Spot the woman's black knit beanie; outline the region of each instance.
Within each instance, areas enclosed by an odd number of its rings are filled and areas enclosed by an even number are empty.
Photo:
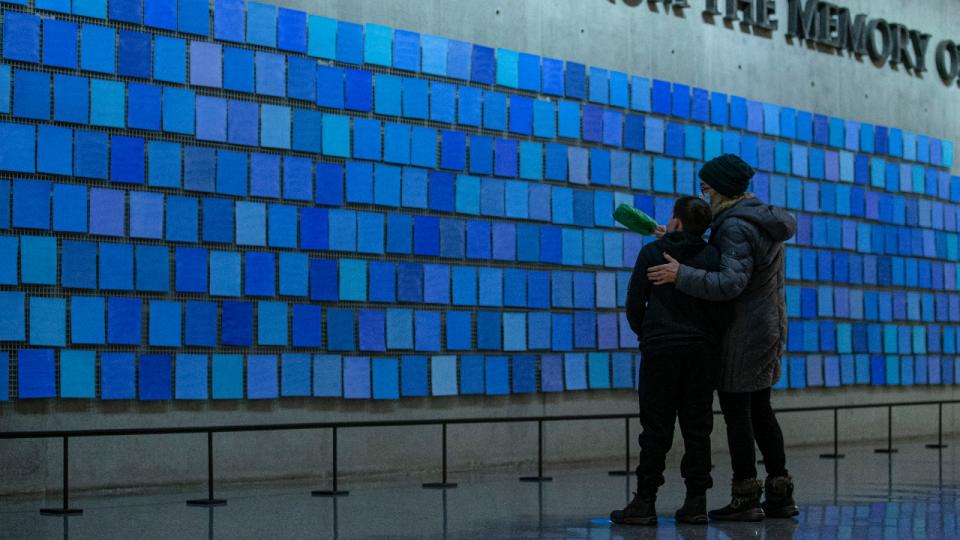
[[[720,194],[730,198],[741,195],[748,189],[749,183],[754,174],[754,169],[735,154],[724,154],[705,163],[699,173],[699,178]]]

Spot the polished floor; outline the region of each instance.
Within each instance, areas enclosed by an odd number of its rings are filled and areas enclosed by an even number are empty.
[[[474,539],[511,538],[659,539],[670,538],[718,539],[763,538],[917,539],[960,538],[960,439],[944,450],[925,449],[922,441],[899,441],[899,454],[875,454],[871,447],[847,447],[845,460],[819,459],[820,449],[797,449],[788,453],[802,511],[797,520],[771,520],[758,524],[679,526],[669,517],[684,495],[674,464],[657,504],[662,518],[657,529],[613,526],[603,517],[630,498],[631,480],[607,475],[607,467],[596,466],[548,470],[554,481],[541,484],[519,483],[516,472],[454,475],[459,488],[443,491],[421,489],[420,483],[432,478],[409,478],[373,483],[346,480],[341,488],[350,490],[349,496],[336,499],[310,497],[309,490],[327,487],[304,482],[269,485],[228,486],[216,493],[229,504],[211,509],[185,506],[184,500],[204,496],[204,489],[146,495],[115,494],[79,497],[71,504],[84,509],[83,516],[67,518],[40,516],[38,507],[59,505],[59,499],[0,499],[0,539],[81,538],[192,539],[369,538],[453,538]],[[719,459],[715,471],[716,486],[709,494],[711,505],[724,505],[730,465]]]

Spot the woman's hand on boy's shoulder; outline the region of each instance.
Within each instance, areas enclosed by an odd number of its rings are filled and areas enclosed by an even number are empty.
[[[668,254],[664,252],[663,256],[667,261],[667,263],[660,265],[648,268],[647,273],[648,280],[654,285],[672,284],[676,282],[679,271],[680,263]]]

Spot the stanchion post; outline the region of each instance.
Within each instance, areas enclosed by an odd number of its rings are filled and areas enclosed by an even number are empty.
[[[328,490],[313,490],[310,495],[317,497],[335,497],[348,495],[350,491],[338,490],[338,430],[335,425],[332,429],[332,489]]]
[[[820,454],[819,458],[826,459],[842,459],[846,456],[838,452],[838,408],[834,406],[833,411],[833,453],[828,453]]]
[[[522,477],[518,480],[522,482],[547,482],[552,481],[552,477],[545,477],[543,474],[543,420],[541,419],[537,421],[538,431],[538,472],[537,476],[532,476]]]
[[[442,481],[438,483],[437,482],[429,483],[424,483],[423,487],[427,489],[444,489],[457,488],[457,483],[448,483],[447,450],[447,422],[441,423],[442,429]]]
[[[630,447],[631,443],[630,436],[630,427],[629,425],[630,417],[626,417],[624,420],[625,446],[625,465],[623,470],[614,470],[608,471],[608,476],[628,476],[634,473],[630,469]]]
[[[216,499],[214,495],[213,462],[213,438],[212,431],[207,431],[207,441],[208,475],[207,479],[208,489],[208,497],[205,499],[199,499],[189,500],[185,503],[190,506],[210,507],[227,505],[227,501],[223,499]]]
[[[69,436],[62,436],[62,506],[58,508],[44,508],[40,510],[41,515],[56,516],[61,516],[80,515],[83,513],[82,509],[76,508],[70,508],[69,503]]]
[[[933,449],[942,449],[947,448],[947,445],[943,444],[943,422],[942,417],[943,403],[942,401],[938,403],[938,436],[937,443],[933,444],[929,444],[925,445],[926,448]]]
[[[892,405],[888,405],[887,409],[888,415],[888,432],[887,443],[888,443],[886,448],[879,448],[874,450],[875,453],[890,454],[896,453],[899,451],[897,449],[892,447]]]

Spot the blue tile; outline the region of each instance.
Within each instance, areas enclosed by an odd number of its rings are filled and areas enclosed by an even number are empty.
[[[420,70],[421,38],[419,33],[403,30],[395,30],[393,40],[393,67],[398,69],[415,72]]]
[[[206,0],[178,0],[178,29],[182,32],[205,36],[209,35],[209,2]]]
[[[32,119],[45,120],[50,119],[50,74],[18,69],[13,72],[13,112],[15,116]]]
[[[690,86],[674,83],[672,89],[671,114],[676,117],[681,118],[689,118],[691,109],[691,91]]]
[[[307,41],[306,14],[301,11],[279,8],[277,16],[277,45],[280,49],[294,52],[305,53],[307,50]]]
[[[509,132],[524,135],[531,135],[533,124],[533,101],[529,98],[518,96],[511,96],[510,103],[509,126]]]
[[[470,80],[476,83],[485,84],[494,84],[496,66],[494,56],[494,49],[479,45],[472,45],[471,61]]]
[[[77,23],[47,19],[43,23],[43,64],[52,66],[75,69],[78,64],[77,41]]]
[[[577,99],[586,99],[586,69],[585,65],[567,61],[566,65],[564,83],[566,97]]]
[[[30,302],[30,345],[50,345],[62,347],[66,344],[66,301],[62,298],[45,298],[31,297]]]
[[[247,19],[246,42],[250,44],[259,45],[273,48],[277,47],[277,18],[278,14],[277,7],[270,5],[257,2],[249,2],[247,6]]]
[[[743,97],[737,96],[730,96],[729,107],[729,125],[734,128],[741,129],[745,129],[747,126],[747,106],[746,101]]]
[[[100,366],[101,384],[101,398],[105,400],[128,399],[136,399],[134,353],[114,353],[106,352],[101,354]]]
[[[176,30],[177,16],[177,4],[176,0],[144,0],[144,24],[147,26],[169,30]]]
[[[108,19],[138,24],[142,21],[143,13],[143,9],[142,0],[115,0],[109,3]]]
[[[716,92],[711,93],[711,105],[710,109],[711,113],[711,123],[718,126],[726,126],[728,121],[728,98],[726,94]]]
[[[560,96],[564,95],[564,78],[563,61],[550,58],[543,58],[541,62],[541,84],[543,93],[554,96]]]
[[[436,121],[451,124],[453,123],[456,109],[456,86],[449,84],[437,82],[430,82],[430,119]]]
[[[244,4],[242,0],[214,0],[214,37],[219,40],[238,42],[244,42],[245,13]],[[112,10],[116,0],[109,4]]]
[[[4,21],[3,56],[6,59],[36,63],[40,62],[40,18],[34,15],[9,11],[5,11],[3,15]]]
[[[245,50],[226,46],[223,50],[223,85],[225,89],[251,93],[254,91],[254,55],[253,51]],[[341,74],[341,93],[340,103],[342,106],[342,72],[338,70]]]
[[[55,376],[54,351],[50,349],[18,350],[18,395],[19,399],[42,398],[53,398],[57,396]]]
[[[402,115],[407,118],[412,118],[425,120],[428,116],[428,81],[411,78],[404,78],[402,86]]]
[[[672,107],[671,86],[669,82],[660,80],[654,80],[652,84],[652,109],[654,113],[665,115],[670,115]]]
[[[589,67],[590,80],[589,89],[589,101],[594,103],[605,104],[609,103],[609,73],[607,70],[595,67]]]
[[[471,44],[461,41],[451,40],[448,42],[447,55],[447,70],[446,75],[453,78],[461,80],[469,80],[472,71],[471,54]]]
[[[650,80],[646,78],[636,77],[631,77],[631,109],[639,111],[650,112],[651,108],[651,95]]]
[[[386,26],[371,23],[367,23],[364,28],[364,63],[378,65],[388,67],[391,65],[391,49],[392,29]]]

